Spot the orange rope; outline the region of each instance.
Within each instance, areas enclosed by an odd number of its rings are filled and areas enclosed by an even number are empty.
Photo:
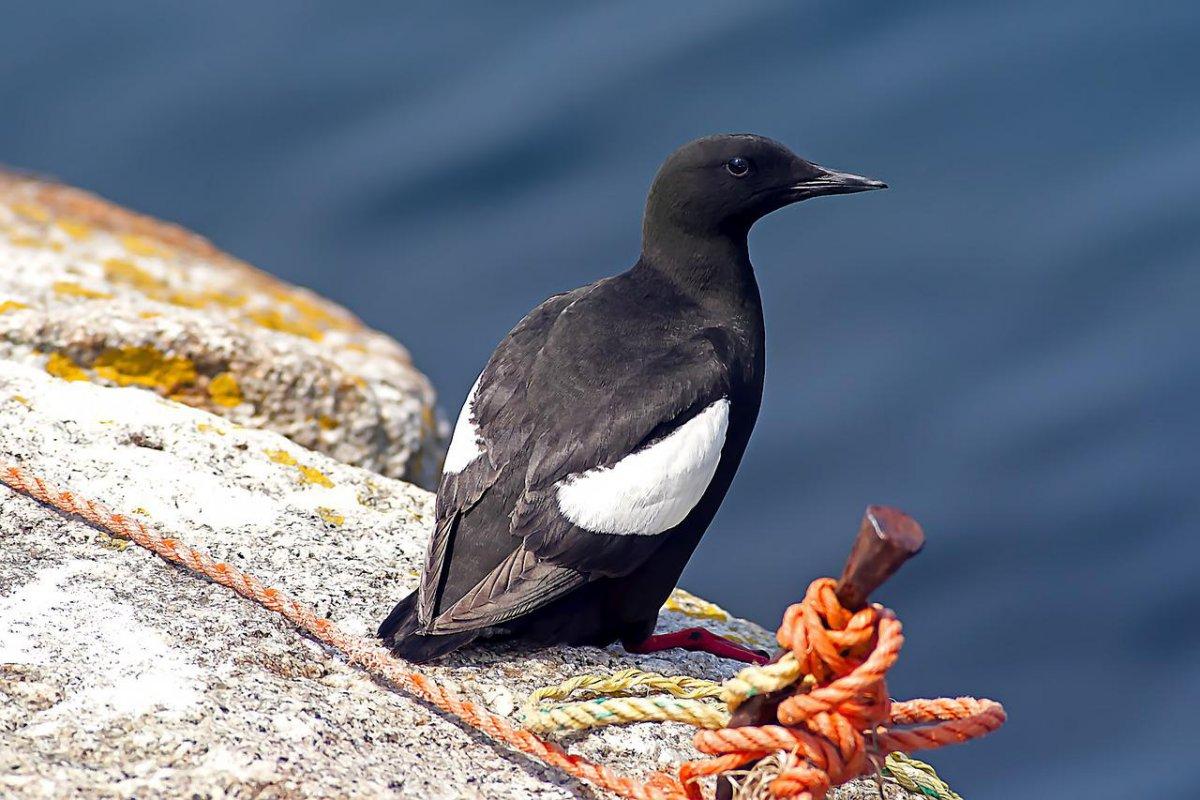
[[[788,608],[777,636],[780,645],[790,651],[800,663],[802,672],[817,679],[811,691],[790,695],[777,708],[778,725],[752,726],[698,732],[693,739],[697,749],[715,758],[685,762],[679,770],[685,781],[734,769],[778,750],[796,752],[803,760],[782,772],[769,786],[774,796],[818,800],[831,788],[875,768],[888,751],[930,749],[976,738],[997,729],[1006,719],[1000,703],[972,698],[913,700],[891,704],[885,680],[887,672],[896,661],[903,642],[900,623],[891,611],[875,604],[852,614],[837,599],[834,579],[824,578],[812,582],[803,601]],[[935,724],[911,729],[884,727],[888,725]]]
[[[770,784],[775,796],[820,800],[829,788],[871,769],[870,759],[893,750],[913,751],[966,741],[996,729],[1005,719],[999,703],[969,698],[889,702],[884,677],[896,659],[903,640],[900,623],[891,612],[876,605],[853,614],[838,604],[831,578],[812,583],[803,602],[789,608],[777,638],[818,681],[810,693],[791,696],[779,706],[779,725],[701,731],[694,736],[697,748],[714,758],[681,763],[677,776],[657,771],[643,779],[633,778],[569,752],[451,692],[427,676],[406,669],[387,650],[367,638],[351,636],[301,602],[226,563],[212,560],[209,556],[174,539],[160,535],[138,519],[113,512],[98,502],[56,489],[18,465],[0,471],[0,482],[45,504],[74,515],[206,577],[279,614],[321,642],[343,652],[348,661],[410,692],[501,742],[587,782],[631,800],[696,800],[701,796],[698,779],[732,769],[777,750],[794,751],[804,758]],[[936,723],[904,731],[882,727],[884,721],[895,725]],[[863,731],[876,728],[870,747]]]

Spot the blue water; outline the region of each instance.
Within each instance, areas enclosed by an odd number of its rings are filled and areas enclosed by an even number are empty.
[[[878,501],[904,506],[926,525],[930,545],[880,596],[903,615],[910,638],[891,685],[896,695],[983,693],[1005,701],[1012,722],[994,739],[937,753],[932,760],[969,799],[1200,797],[1195,716],[1200,707],[1200,494],[1200,358],[1200,4],[1104,2],[685,3],[454,3],[435,9],[364,3],[10,4],[0,25],[0,160],[52,173],[200,231],[254,263],[341,301],[406,344],[453,412],[497,339],[542,297],[623,269],[636,257],[643,192],[660,159],[676,145],[699,134],[735,129],[774,135],[814,161],[887,179],[891,191],[813,201],[763,221],[750,242],[766,303],[770,363],[759,429],[726,505],[686,575],[686,586],[770,625],[812,576],[838,570],[864,505]]]

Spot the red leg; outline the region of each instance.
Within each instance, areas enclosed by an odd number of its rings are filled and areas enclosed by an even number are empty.
[[[653,635],[641,642],[633,645],[625,644],[627,652],[640,654],[658,652],[669,649],[679,648],[697,652],[705,652],[724,658],[761,665],[768,663],[769,659],[766,653],[746,647],[700,627],[693,627],[669,633]]]

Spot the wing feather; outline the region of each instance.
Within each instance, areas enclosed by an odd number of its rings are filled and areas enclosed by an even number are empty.
[[[429,632],[440,634],[494,626],[523,615],[556,599],[586,582],[586,576],[575,570],[548,562],[541,561],[530,551],[520,547],[464,596],[434,620]]]

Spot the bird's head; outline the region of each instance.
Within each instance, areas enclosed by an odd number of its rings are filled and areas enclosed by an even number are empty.
[[[660,168],[652,184],[646,208],[646,225],[667,225],[701,235],[744,235],[758,219],[784,206],[817,196],[850,193],[886,188],[883,182],[825,168],[800,158],[783,145],[768,138],[749,134],[727,134],[701,138],[684,145],[671,154]]]

